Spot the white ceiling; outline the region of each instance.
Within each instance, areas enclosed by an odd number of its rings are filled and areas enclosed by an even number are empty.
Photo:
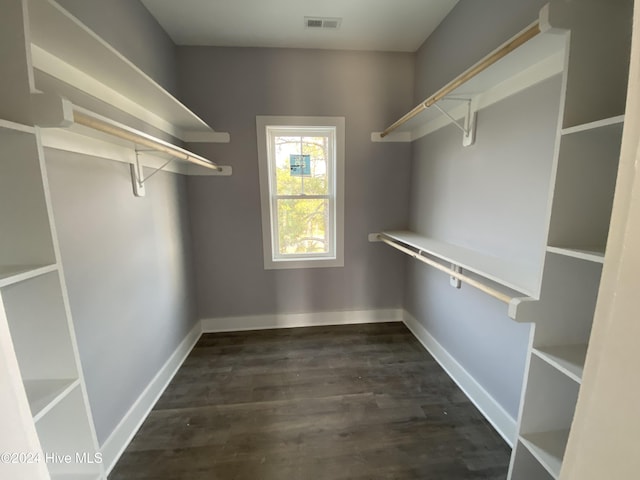
[[[178,45],[193,45],[310,48],[415,52],[459,0],[213,0],[141,0],[146,7]],[[342,17],[342,24],[338,30],[306,29],[304,20],[305,16],[312,17]]]

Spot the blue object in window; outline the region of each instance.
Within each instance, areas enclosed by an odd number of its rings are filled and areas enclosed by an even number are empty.
[[[290,154],[290,176],[311,176],[310,159],[310,155]]]

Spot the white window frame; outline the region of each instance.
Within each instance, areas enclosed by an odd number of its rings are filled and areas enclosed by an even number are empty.
[[[261,203],[264,269],[314,268],[321,267],[344,267],[344,176],[345,154],[345,117],[256,116]],[[314,128],[335,128],[334,149],[335,165],[330,166],[333,170],[333,195],[330,199],[329,229],[333,247],[328,254],[319,254],[312,257],[306,254],[295,257],[289,255],[285,258],[279,255],[276,248],[277,220],[274,216],[275,188],[275,175],[270,164],[268,151],[270,136],[267,129],[276,130],[296,127],[307,128],[312,132]],[[316,198],[310,194],[309,198]]]

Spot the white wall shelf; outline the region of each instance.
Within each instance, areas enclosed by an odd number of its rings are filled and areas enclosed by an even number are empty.
[[[561,135],[569,135],[578,134],[584,132],[599,130],[603,131],[605,135],[608,134],[621,135],[623,125],[625,116],[623,115],[619,115],[617,116],[611,117],[596,121],[565,128],[561,130]]]
[[[33,266],[6,266],[0,267],[0,288],[24,281],[42,275],[55,271],[57,267],[56,263],[51,265]]]
[[[131,115],[184,141],[229,142],[229,134],[222,132],[215,132],[202,120],[145,73],[53,0],[28,0],[33,64],[36,75],[36,86],[41,83],[41,72],[56,78]]]
[[[563,54],[567,39],[563,35],[549,34],[542,32],[531,38],[511,52],[450,92],[437,104],[456,120],[464,118],[467,112],[467,104],[459,99],[471,100],[472,104],[471,108],[472,112],[480,110],[561,72],[563,67]],[[379,132],[372,133],[371,141],[412,142],[451,123],[451,119],[444,115],[436,108],[426,108],[383,138]],[[502,48],[511,43],[513,38],[481,60],[475,65],[480,65]],[[477,67],[473,66],[467,72]]]
[[[587,350],[587,344],[582,345],[568,345],[558,346],[536,347],[532,349],[532,353],[566,375],[577,383],[581,383],[584,366]]]
[[[36,423],[39,420],[67,395],[71,391],[79,385],[79,379],[68,379],[52,380],[25,380],[24,383],[32,414]]]
[[[547,432],[533,433],[521,436],[521,442],[551,475],[555,480],[559,477],[562,461],[568,438],[569,430],[562,430],[558,431],[551,431]]]
[[[605,253],[604,248],[598,249],[600,250],[590,249],[564,248],[560,247],[548,246],[547,249],[548,252],[567,256],[592,262],[599,263],[604,263],[604,257]]]
[[[30,134],[35,134],[35,128],[6,120],[0,118],[0,131],[4,130],[9,131],[13,131]]]
[[[525,296],[537,297],[536,277],[539,273],[536,266],[511,261],[456,245],[444,242],[408,231],[383,231],[383,235],[412,247],[420,251],[438,258],[445,262],[459,266],[464,269],[474,273]]]

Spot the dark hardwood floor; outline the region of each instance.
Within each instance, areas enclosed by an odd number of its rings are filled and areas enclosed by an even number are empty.
[[[506,478],[510,449],[402,323],[388,323],[214,334],[204,334],[110,475],[109,480],[160,479],[208,480],[219,479],[265,480],[412,479],[472,480]]]

